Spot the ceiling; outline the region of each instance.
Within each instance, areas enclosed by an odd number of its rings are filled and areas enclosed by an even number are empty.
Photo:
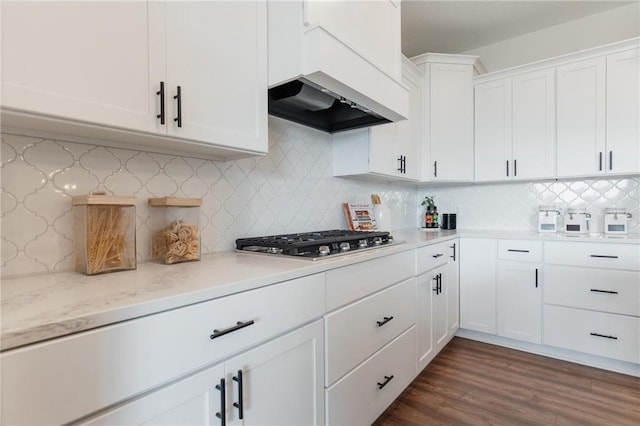
[[[534,31],[633,3],[634,1],[501,1],[459,1],[403,0],[401,4],[402,20],[402,52],[408,57],[428,52],[445,53],[461,53]]]

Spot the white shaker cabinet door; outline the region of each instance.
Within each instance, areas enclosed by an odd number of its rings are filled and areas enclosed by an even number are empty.
[[[159,95],[160,81],[164,80],[164,5],[152,2],[89,2],[75,1],[27,2],[2,2],[2,108],[14,111],[25,111],[51,117],[61,117],[90,123],[151,132],[164,132],[156,116],[159,112]]]
[[[581,61],[563,66],[557,68],[557,174],[560,177],[604,174],[605,162],[605,57]]]
[[[556,169],[555,120],[555,70],[551,69],[516,76],[512,80],[512,134],[513,160],[511,164],[511,176],[517,179],[522,179],[555,177]]]
[[[169,118],[168,131],[170,135],[220,145],[231,145],[235,148],[267,152],[267,71],[266,3],[262,1],[205,1],[199,2],[167,2],[167,80],[171,83],[167,89]],[[178,87],[180,87],[180,99],[176,98]]]
[[[492,334],[496,334],[496,272],[497,250],[497,239],[485,239],[465,238],[460,240],[460,328]]]
[[[606,131],[607,158],[606,167],[606,173],[640,173],[640,49],[633,49],[616,54],[611,55],[606,58],[607,64],[607,90],[606,113],[607,124]]]
[[[542,343],[542,311],[541,264],[524,262],[498,261],[497,297],[497,335],[538,344]]]
[[[417,277],[416,317],[417,347],[417,363],[418,373],[424,369],[435,356],[433,336],[432,307],[432,300],[435,293],[433,289],[436,282],[433,274],[430,272]]]
[[[494,181],[505,180],[511,177],[512,157],[511,128],[511,79],[510,78],[478,84],[474,88],[475,96],[475,181]]]

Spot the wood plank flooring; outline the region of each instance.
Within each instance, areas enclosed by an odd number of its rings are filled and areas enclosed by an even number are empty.
[[[640,378],[615,373],[492,345],[456,337],[450,343],[378,419],[374,426],[419,425],[640,425]]]

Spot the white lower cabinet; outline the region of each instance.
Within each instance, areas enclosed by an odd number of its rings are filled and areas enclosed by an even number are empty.
[[[473,238],[460,238],[461,253],[460,264],[460,328],[492,334],[496,334],[496,261],[497,241],[493,239]]]
[[[499,261],[498,266],[497,295],[497,335],[535,343],[542,343],[542,297],[541,278],[542,264],[508,261]]]
[[[364,425],[371,424],[394,400],[406,387],[415,376],[415,346],[416,342],[415,327],[411,327],[332,386],[326,390],[327,424],[332,426],[345,425]]]
[[[322,320],[313,323],[260,346],[145,396],[112,409],[82,423],[87,426],[108,425],[138,425],[143,424],[166,425],[270,424],[287,425],[324,425],[322,373],[323,359],[323,339]]]

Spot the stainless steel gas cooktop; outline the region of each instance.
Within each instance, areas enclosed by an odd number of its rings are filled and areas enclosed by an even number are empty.
[[[268,236],[236,239],[236,251],[271,255],[288,256],[312,260],[316,260],[334,256],[376,249],[382,247],[401,243],[394,240],[389,232],[367,231],[332,230],[313,232]]]

